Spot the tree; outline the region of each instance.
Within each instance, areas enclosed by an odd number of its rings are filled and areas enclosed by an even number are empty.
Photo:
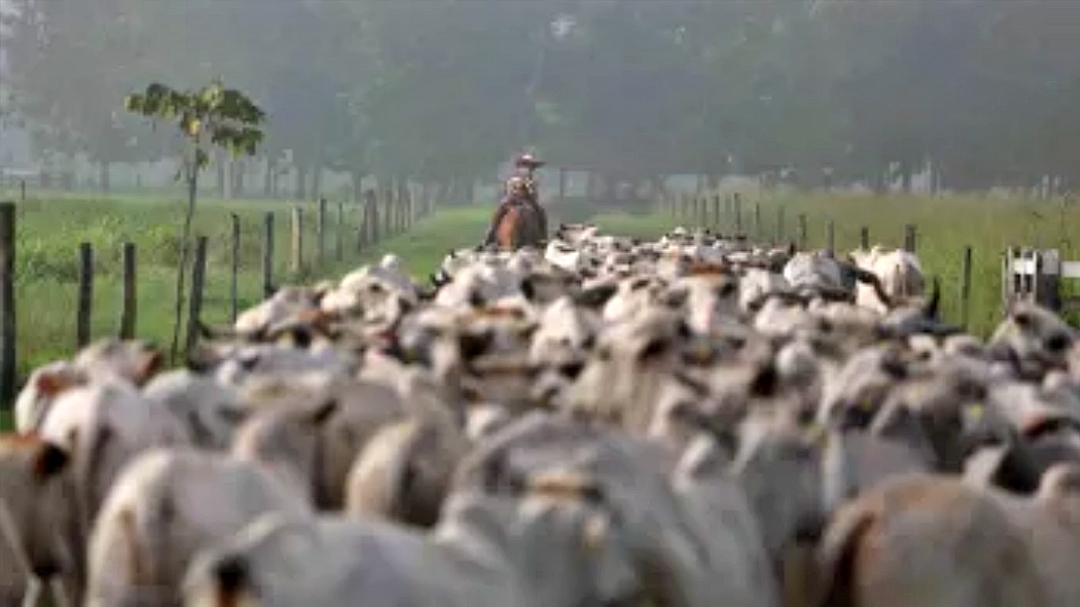
[[[197,90],[178,91],[159,83],[150,84],[144,92],[128,95],[125,100],[125,106],[128,111],[156,120],[173,122],[184,139],[187,147],[177,176],[184,179],[188,192],[187,207],[180,237],[181,255],[177,272],[173,334],[170,355],[174,363],[177,353],[184,292],[184,278],[190,250],[190,232],[195,209],[199,173],[209,162],[209,150],[222,147],[234,157],[242,155],[253,156],[264,136],[260,126],[265,120],[264,111],[239,90],[225,88],[218,79],[209,85]]]

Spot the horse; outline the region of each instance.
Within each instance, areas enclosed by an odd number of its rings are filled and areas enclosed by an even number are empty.
[[[547,220],[545,210],[538,205],[521,203],[509,205],[495,229],[495,240],[499,248],[503,250],[512,250],[526,246],[537,246],[547,238]]]

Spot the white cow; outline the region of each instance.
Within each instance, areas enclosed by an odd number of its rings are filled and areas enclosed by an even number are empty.
[[[915,254],[902,249],[887,250],[878,244],[868,251],[856,250],[850,254],[857,266],[876,275],[885,293],[893,302],[909,300],[923,296],[926,288],[926,281],[920,261]],[[856,292],[856,304],[862,306],[877,310],[883,314],[888,312],[890,308],[889,302],[883,302],[871,285],[859,282]]]
[[[63,448],[72,455],[83,533],[87,533],[100,505],[105,498],[113,480],[127,462],[143,451],[153,447],[189,444],[188,432],[181,422],[160,404],[142,396],[134,386],[116,383],[101,385],[90,385],[65,391],[56,401],[42,423],[41,434],[47,440]]]
[[[259,467],[218,455],[190,450],[153,449],[142,453],[126,466],[117,478],[97,517],[89,542],[87,606],[104,607],[133,604],[178,605],[180,584],[192,556],[210,543],[236,532],[259,515],[270,512],[285,512],[292,516],[313,515],[304,495],[292,491]]]

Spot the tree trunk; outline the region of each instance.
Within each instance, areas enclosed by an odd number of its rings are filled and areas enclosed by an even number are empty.
[[[456,205],[457,203],[458,183],[456,178],[451,177],[447,179],[444,185],[444,194],[443,199],[450,205]]]
[[[914,166],[916,164],[906,159],[899,162],[897,166],[901,181],[901,188],[904,193],[911,193],[912,191]]]
[[[274,181],[273,176],[276,164],[271,158],[267,157],[265,164],[265,170],[263,184],[264,196],[267,198],[276,198],[276,193],[274,190]]]
[[[317,161],[312,169],[312,186],[310,194],[312,199],[318,199],[322,194],[322,164]]]
[[[436,182],[434,195],[437,201],[442,204],[449,204],[449,198],[448,194],[449,190],[449,186],[446,180],[441,179]]]
[[[615,200],[617,196],[615,189],[618,181],[607,175],[602,175],[603,187],[603,192],[602,196],[606,203]],[[700,192],[701,186],[700,174],[697,185],[697,191]]]
[[[421,186],[420,199],[421,205],[421,214],[425,216],[427,215],[430,209],[431,199],[431,193],[430,182],[424,181]]]
[[[243,160],[233,160],[232,182],[233,194],[235,198],[242,198],[244,193],[244,179],[247,166],[246,162]]]
[[[216,187],[218,195],[221,199],[227,199],[230,192],[227,186],[227,169],[226,165],[228,160],[223,153],[215,152],[216,160]]]
[[[299,201],[305,200],[307,192],[307,167],[303,165],[296,165],[296,174],[294,198]]]
[[[465,203],[470,205],[476,203],[476,194],[475,196],[476,183],[475,179],[469,178],[465,186]]]
[[[99,182],[102,192],[106,194],[110,192],[110,163],[107,161],[103,161],[99,163]]]
[[[170,363],[175,364],[179,346],[180,330],[184,300],[185,275],[187,268],[190,249],[190,236],[194,213],[198,188],[198,167],[196,166],[193,153],[185,175],[188,187],[188,202],[180,237],[180,257],[177,270],[175,293],[174,322],[172,340],[170,351]]]
[[[356,169],[350,171],[351,178],[352,196],[354,201],[358,201],[361,200],[362,194],[362,184],[364,175],[360,170]]]
[[[873,175],[872,186],[874,192],[880,195],[886,193],[888,188],[886,173],[884,169],[879,166]]]
[[[234,197],[234,175],[236,167],[232,158],[225,154],[221,154],[219,165],[221,169],[219,172],[221,199],[226,200],[232,200]]]

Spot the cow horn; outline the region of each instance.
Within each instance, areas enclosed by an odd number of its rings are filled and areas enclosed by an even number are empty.
[[[853,264],[849,264],[853,270],[858,281],[872,286],[877,297],[887,308],[892,308],[894,304],[893,300],[884,289],[878,276],[872,272],[868,271]]]
[[[196,325],[198,336],[204,339],[226,338],[234,338],[239,334],[231,327],[213,327],[197,320]]]
[[[930,297],[924,305],[922,310],[923,314],[926,318],[933,319],[937,318],[940,299],[940,281],[939,277],[935,275],[932,279],[931,293]]]

